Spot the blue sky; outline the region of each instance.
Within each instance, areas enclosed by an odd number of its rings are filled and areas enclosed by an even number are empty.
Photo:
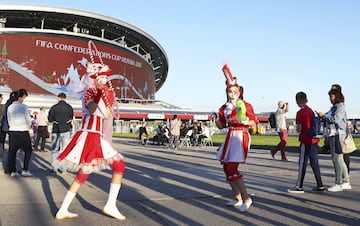
[[[240,0],[226,0],[222,1],[210,0],[184,0],[180,1],[156,0],[151,1],[139,0],[123,1],[119,0],[93,1],[76,0],[46,1],[34,0],[30,1],[11,1],[10,3],[21,3],[57,6],[93,12],[116,18],[138,27],[156,39],[165,50],[169,60],[169,73],[165,84],[156,94],[156,100],[162,100],[183,107],[200,110],[216,110],[226,101],[224,77],[221,70],[224,63],[228,63],[233,73],[244,87],[246,100],[251,103],[257,113],[275,110],[279,99],[290,103],[289,118],[294,117],[298,108],[295,102],[295,93],[302,90],[308,94],[309,104],[316,111],[326,111],[331,107],[327,93],[332,83],[341,83],[346,100],[346,107],[349,115],[360,115],[359,92],[360,80],[359,76],[360,72],[360,1],[352,0],[337,1],[333,0],[254,0],[250,1]],[[1,4],[10,1],[0,1]]]

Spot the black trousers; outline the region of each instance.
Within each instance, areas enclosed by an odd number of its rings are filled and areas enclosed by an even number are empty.
[[[34,148],[37,149],[38,147],[38,145],[41,138],[40,150],[44,150],[45,148],[46,136],[48,131],[47,126],[38,126],[37,135],[36,140],[34,144]]]
[[[9,154],[8,163],[9,171],[10,173],[15,172],[16,172],[16,160],[17,150],[21,148],[24,152],[25,153],[23,163],[23,170],[28,170],[29,166],[29,164],[32,152],[31,141],[29,133],[29,131],[10,131],[8,132],[9,136]]]
[[[348,173],[349,175],[350,173],[350,154],[343,154],[344,161],[347,167]]]
[[[320,169],[318,161],[318,144],[306,144],[308,145],[301,144],[300,148],[299,161],[298,178],[297,180],[296,187],[301,188],[303,188],[303,184],[307,167],[308,162],[310,159],[310,164],[316,180],[317,186],[318,187],[322,187],[323,183],[321,177]]]

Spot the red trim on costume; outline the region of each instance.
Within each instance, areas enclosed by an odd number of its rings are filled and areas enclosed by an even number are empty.
[[[243,142],[244,156],[246,160],[247,158],[248,151],[249,147],[250,137],[248,132],[243,132],[243,139],[242,144]]]
[[[82,125],[81,129],[84,129],[85,125],[85,118],[83,118],[82,121]]]
[[[71,140],[69,144],[68,144],[64,150],[64,151],[61,152],[57,159],[59,160],[63,160],[65,158],[75,145],[78,139],[78,138],[81,134],[82,133],[78,131]]]
[[[101,127],[100,129],[101,121],[102,119],[100,117],[96,116],[96,131],[100,131]]]
[[[240,127],[229,127],[229,130],[233,131],[231,130],[242,131],[248,131],[248,127],[247,126],[244,126]]]
[[[95,116],[92,114],[91,114],[88,122],[87,129],[87,130],[91,130],[93,124],[94,118]]]
[[[222,162],[223,162],[228,153],[228,148],[230,139],[231,131],[231,130],[227,132],[224,145],[222,154],[220,160]]]

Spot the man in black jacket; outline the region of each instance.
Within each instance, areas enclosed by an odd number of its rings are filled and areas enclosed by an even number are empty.
[[[73,109],[66,101],[66,94],[61,92],[58,96],[58,103],[54,105],[50,108],[48,116],[48,120],[52,125],[52,133],[51,137],[52,141],[52,151],[51,162],[53,163],[55,159],[56,159],[58,155],[60,150],[65,146],[70,139],[72,127],[73,113]],[[52,168],[52,173],[57,173],[62,171],[53,167]]]

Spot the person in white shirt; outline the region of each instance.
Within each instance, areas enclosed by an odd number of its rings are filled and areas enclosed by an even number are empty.
[[[29,164],[32,152],[31,140],[29,132],[31,125],[31,119],[27,105],[23,104],[23,102],[28,95],[27,91],[25,89],[21,89],[16,92],[15,100],[9,107],[7,113],[8,120],[9,126],[9,150],[8,165],[11,178],[19,175],[16,169],[16,155],[19,148],[21,148],[25,153],[23,165],[23,169],[21,173],[22,176],[33,176],[29,169]]]
[[[202,132],[199,134],[198,138],[199,140],[198,139],[198,144],[202,144],[203,139],[206,138],[210,137],[210,131],[208,127],[207,128],[207,124],[206,122],[202,124],[205,126],[202,128]]]
[[[170,122],[170,132],[171,134],[169,142],[169,147],[170,149],[174,149],[176,150],[179,143],[180,133],[180,127],[182,122],[181,121],[176,114],[172,116],[174,117],[173,118]]]
[[[37,134],[34,146],[35,151],[39,151],[38,149],[38,145],[41,139],[40,147],[40,151],[45,152],[45,145],[46,139],[48,132],[48,117],[46,113],[46,109],[45,107],[41,107],[39,112],[36,117],[38,126],[37,127]]]
[[[288,159],[285,152],[286,145],[288,138],[288,133],[286,123],[286,119],[285,115],[289,110],[289,105],[283,101],[279,101],[278,104],[278,108],[275,114],[277,131],[280,139],[280,141],[277,146],[276,146],[271,150],[271,154],[272,158],[275,158],[275,154],[279,151],[281,152],[281,157],[283,161],[288,161]]]

